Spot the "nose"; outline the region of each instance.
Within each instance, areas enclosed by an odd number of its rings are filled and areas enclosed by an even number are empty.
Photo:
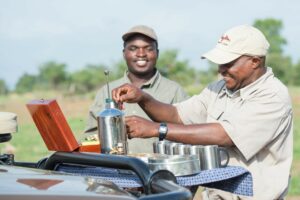
[[[146,52],[144,48],[139,48],[138,47],[137,56],[142,57],[144,57],[146,54]]]

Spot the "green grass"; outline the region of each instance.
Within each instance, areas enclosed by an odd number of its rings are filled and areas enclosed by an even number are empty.
[[[300,161],[300,126],[299,128],[300,121],[300,117],[298,117],[298,118],[294,120],[294,152],[293,150],[294,155],[292,156],[294,156],[294,160],[296,160]]]
[[[298,172],[296,173],[294,173],[292,178],[291,180],[291,184],[290,186],[288,195],[291,196],[299,196],[300,194],[299,187],[300,189],[300,173]]]
[[[300,87],[291,87],[290,86],[289,91],[292,97],[293,105],[294,125],[294,135],[293,154],[292,175],[291,184],[289,190],[289,196],[299,196],[300,194],[300,143]]]

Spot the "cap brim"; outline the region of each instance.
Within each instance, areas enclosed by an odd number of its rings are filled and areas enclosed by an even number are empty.
[[[127,33],[122,36],[123,41],[125,41],[130,37],[133,35],[134,35],[138,34],[143,35],[155,41],[157,41],[157,39],[150,35],[145,33],[136,31],[137,32],[131,32]]]
[[[201,56],[202,59],[207,59],[214,63],[219,64],[217,65],[224,64],[228,63],[240,57],[241,55],[239,54],[228,52],[220,49],[216,47],[216,48],[213,49],[206,53]]]

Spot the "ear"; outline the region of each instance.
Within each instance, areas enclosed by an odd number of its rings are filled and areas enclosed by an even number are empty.
[[[255,69],[261,66],[262,59],[259,57],[256,56],[252,57],[252,65],[254,69]]]
[[[123,54],[123,58],[125,59],[125,49],[122,50]]]
[[[159,49],[157,49],[157,60],[159,57]]]

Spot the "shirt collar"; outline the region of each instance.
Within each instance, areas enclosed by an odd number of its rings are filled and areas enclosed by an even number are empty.
[[[269,67],[267,67],[267,70],[265,74],[264,74],[258,79],[252,83],[243,88],[240,89],[234,92],[231,91],[227,89],[225,85],[225,80],[224,82],[224,86],[222,90],[220,95],[222,95],[226,94],[231,98],[233,98],[239,96],[243,99],[247,99],[251,94],[252,93],[258,89],[260,85],[264,83],[270,76],[274,76],[274,75],[271,68]]]
[[[149,88],[153,87],[153,86],[161,77],[161,75],[157,69],[156,68],[156,72],[153,77],[142,85],[141,88]],[[127,69],[124,74],[124,76],[125,80],[129,83],[131,83],[130,78],[129,80],[128,73],[129,73]]]
[[[241,96],[243,99],[247,99],[252,93],[260,88],[260,87],[269,77],[274,76],[273,71],[272,73],[272,68],[268,67],[267,68],[266,73],[264,74],[258,79],[252,83],[245,87],[241,89],[240,90]]]
[[[240,90],[238,90],[234,92],[231,91],[226,88],[225,82],[226,81],[222,80],[223,84],[224,84],[222,89],[220,93],[220,97],[224,96],[225,95],[230,96],[228,97],[233,98],[239,96],[240,96]]]

